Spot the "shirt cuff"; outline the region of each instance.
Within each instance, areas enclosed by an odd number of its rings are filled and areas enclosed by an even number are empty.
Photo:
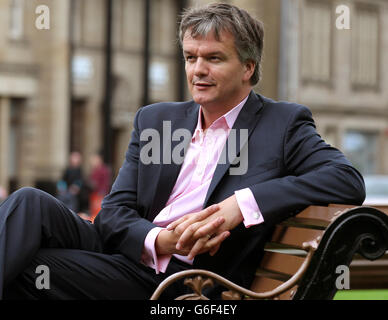
[[[242,214],[243,218],[243,222],[246,228],[248,228],[254,225],[260,224],[264,222],[264,219],[252,192],[249,188],[239,190],[235,191],[236,198],[237,202]]]
[[[172,255],[157,255],[155,247],[155,243],[156,239],[160,232],[165,229],[158,227],[154,227],[156,228],[151,229],[147,235],[145,239],[142,256],[142,263],[154,269],[157,275],[160,272],[164,273],[166,270],[171,259]]]

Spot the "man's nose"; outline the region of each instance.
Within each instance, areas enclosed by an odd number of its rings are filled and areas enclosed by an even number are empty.
[[[200,76],[207,75],[208,73],[208,67],[206,62],[204,58],[198,57],[195,63],[194,69],[194,73],[196,76]]]

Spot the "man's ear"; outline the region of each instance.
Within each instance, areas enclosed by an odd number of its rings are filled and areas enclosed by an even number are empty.
[[[253,74],[255,69],[255,65],[257,65],[253,62],[255,61],[249,60],[248,61],[244,63],[245,72],[244,79],[245,81],[249,81]]]

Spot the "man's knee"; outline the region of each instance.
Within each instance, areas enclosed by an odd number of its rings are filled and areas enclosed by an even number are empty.
[[[41,190],[31,187],[23,187],[13,193],[11,196],[12,197],[19,200],[33,200],[37,198],[39,198],[45,195],[45,193]]]
[[[26,198],[35,197],[39,195],[41,191],[35,188],[31,187],[24,187],[19,189],[12,194],[12,196],[20,198]]]
[[[9,197],[6,202],[8,202],[8,207],[13,211],[22,204],[23,209],[24,207],[29,213],[37,211],[32,209],[41,208],[42,204],[50,203],[50,200],[48,203],[47,201],[51,196],[41,190],[31,187],[24,187],[12,193]],[[23,212],[26,210],[22,210],[19,212]]]

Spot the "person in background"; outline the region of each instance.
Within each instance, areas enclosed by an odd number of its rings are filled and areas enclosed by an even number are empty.
[[[8,195],[7,192],[4,187],[0,186],[0,204],[6,199]]]
[[[78,201],[77,200],[77,196],[68,190],[66,182],[62,180],[59,180],[57,184],[57,191],[56,198],[61,201],[70,209],[76,213],[78,213],[79,209]]]
[[[85,204],[85,198],[87,202],[88,201],[85,195],[86,190],[85,187],[85,183],[82,170],[82,155],[77,151],[73,151],[70,155],[69,160],[69,164],[63,173],[62,180],[58,182],[57,186],[59,199],[69,200],[71,204],[71,209],[77,213],[83,211],[88,210],[88,203]]]
[[[91,156],[90,160],[91,166],[91,170],[88,181],[88,184],[90,192],[89,196],[90,210],[90,220],[93,221],[96,216],[101,209],[101,204],[104,197],[109,193],[111,185],[111,171],[109,167],[105,164],[101,155],[96,153]]]

